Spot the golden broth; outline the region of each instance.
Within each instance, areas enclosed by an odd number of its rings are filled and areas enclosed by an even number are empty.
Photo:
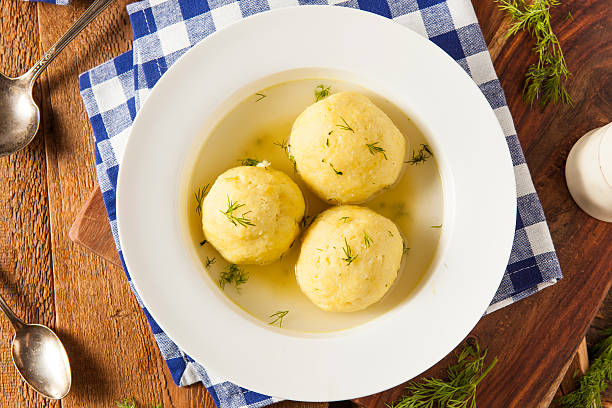
[[[389,218],[396,223],[403,235],[408,249],[400,273],[394,285],[382,300],[360,312],[344,313],[325,312],[313,305],[300,290],[295,279],[294,268],[300,249],[300,237],[281,260],[267,266],[241,265],[248,274],[249,280],[237,289],[227,284],[222,292],[244,310],[266,323],[272,322],[275,318],[270,316],[278,311],[290,311],[283,319],[283,328],[306,332],[322,332],[346,329],[366,322],[384,313],[407,299],[430,266],[438,245],[443,217],[443,198],[442,185],[435,157],[421,164],[407,165],[398,182],[391,188],[378,195],[364,205]],[[405,114],[387,100],[355,84],[336,80],[307,79],[282,83],[260,91],[262,95],[253,95],[241,102],[219,121],[209,135],[202,134],[200,140],[207,139],[195,159],[192,173],[185,189],[189,197],[184,208],[191,238],[202,264],[202,270],[217,283],[220,273],[229,265],[209,243],[199,245],[204,239],[200,218],[195,211],[196,203],[193,197],[198,188],[213,182],[219,174],[232,167],[240,165],[240,159],[253,158],[270,161],[272,167],[285,172],[300,186],[307,203],[307,215],[314,217],[329,206],[314,195],[294,172],[293,166],[282,146],[289,136],[293,121],[306,107],[314,102],[314,89],[320,84],[331,87],[331,93],[352,90],[365,94],[390,117],[408,141],[407,159],[411,157],[412,152],[427,142],[421,132]],[[215,258],[215,262],[206,268],[206,259]]]

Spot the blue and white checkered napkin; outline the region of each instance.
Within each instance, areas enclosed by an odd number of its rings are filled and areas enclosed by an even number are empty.
[[[253,14],[275,8],[303,4],[329,4],[325,0],[144,0],[128,5],[134,36],[133,50],[87,72],[80,77],[80,89],[94,132],[96,144],[95,153],[98,177],[118,251],[121,256],[121,247],[118,239],[115,206],[117,176],[125,145],[136,113],[151,89],[169,67],[192,46],[215,30]],[[509,262],[500,287],[487,312],[492,312],[553,284],[562,277],[560,268],[540,202],[535,191],[500,83],[497,78],[477,20],[469,0],[352,0],[341,2],[330,0],[331,4],[362,9],[391,18],[429,39],[447,52],[476,82],[494,110],[503,128],[513,161],[517,185],[517,200],[518,210],[515,240]],[[252,392],[216,377],[182,352],[156,324],[134,291],[151,325],[155,338],[177,384],[186,385],[202,381],[220,408],[259,407],[274,402],[274,398]]]

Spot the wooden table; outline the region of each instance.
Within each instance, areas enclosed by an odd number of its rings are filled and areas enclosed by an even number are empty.
[[[201,385],[184,388],[174,386],[142,313],[129,289],[121,269],[72,243],[67,234],[72,222],[96,184],[92,134],[76,85],[78,74],[132,47],[125,0],[118,0],[77,38],[40,78],[33,93],[41,105],[42,119],[40,133],[28,148],[0,162],[0,289],[17,313],[29,321],[51,325],[66,343],[73,370],[73,387],[69,396],[59,403],[45,400],[25,386],[11,365],[9,348],[11,329],[6,319],[0,319],[0,407],[87,407],[112,406],[113,401],[132,395],[145,404],[159,400],[166,407],[210,406],[210,399]],[[572,73],[568,88],[575,101],[575,110],[565,106],[550,106],[543,110],[528,107],[520,98],[523,74],[531,61],[531,40],[522,34],[505,42],[503,17],[492,0],[476,1],[475,8],[494,59],[533,177],[547,216],[565,275],[563,281],[525,300],[483,318],[471,334],[501,360],[478,390],[479,407],[546,407],[556,389],[556,381],[584,335],[612,281],[612,224],[600,223],[582,213],[571,200],[564,182],[564,161],[571,146],[582,133],[612,120],[612,44],[609,40],[612,18],[607,0],[567,0],[553,11],[553,23],[559,35]],[[0,0],[0,70],[9,75],[23,74],[87,7],[85,0],[76,0],[68,7]],[[402,394],[400,388],[357,401],[362,405],[380,407]],[[448,362],[447,358],[427,373],[440,375]],[[570,10],[575,20],[565,19]]]

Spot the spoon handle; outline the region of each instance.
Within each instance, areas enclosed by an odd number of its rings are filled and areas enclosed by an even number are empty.
[[[12,310],[8,305],[2,296],[0,294],[0,309],[4,312],[11,322],[17,332],[21,327],[25,326],[25,322],[24,322],[18,317],[15,314]]]
[[[32,84],[44,70],[47,66],[87,25],[110,4],[115,0],[95,0],[69,29],[64,34],[43,56],[29,71],[22,76],[22,78],[26,79]]]

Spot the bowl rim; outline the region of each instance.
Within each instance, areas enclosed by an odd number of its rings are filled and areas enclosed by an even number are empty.
[[[502,130],[491,107],[469,76],[444,51],[415,33],[386,18],[358,10],[325,6],[303,6],[278,9],[254,15],[213,33],[179,58],[158,82],[137,114],[120,166],[117,193],[117,225],[124,258],[135,287],[150,314],[173,341],[196,360],[205,362],[211,383],[227,379],[253,391],[277,397],[305,401],[327,401],[348,399],[376,393],[404,382],[436,363],[459,343],[483,315],[500,283],[512,247],[516,213],[516,198],[513,167]],[[445,190],[445,215],[441,240],[449,240],[443,257],[413,300],[364,325],[326,335],[296,335],[280,329],[262,328],[257,322],[244,318],[218,296],[200,296],[212,292],[210,282],[198,282],[182,244],[180,223],[173,214],[178,214],[176,180],[180,180],[187,142],[203,120],[189,116],[199,91],[206,89],[211,99],[226,97],[238,88],[272,73],[313,65],[319,56],[324,62],[317,65],[357,72],[394,86],[401,110],[409,105],[420,129],[438,146],[436,151]],[[230,67],[240,67],[265,50],[279,53],[241,73]],[[394,51],[400,47],[411,49],[422,59],[417,63]],[[212,112],[218,101],[203,99],[198,111]],[[295,43],[318,45],[315,53],[307,48],[295,49]],[[172,130],[183,143],[171,143],[166,136]],[[429,79],[421,81],[401,77],[405,72]],[[414,325],[419,328],[422,337],[410,337]],[[388,64],[376,64],[367,59],[373,55]],[[307,29],[313,20],[319,21],[316,32]],[[149,232],[151,219],[158,221],[154,233]],[[391,329],[404,336],[384,336]],[[377,346],[376,353],[362,353],[371,346]],[[467,145],[451,135],[455,133],[468,141]],[[276,37],[269,26],[286,35]],[[171,198],[151,202],[162,194]],[[169,165],[166,172],[158,163],[162,161]],[[172,100],[178,92],[185,100]],[[216,313],[199,313],[212,308]]]

